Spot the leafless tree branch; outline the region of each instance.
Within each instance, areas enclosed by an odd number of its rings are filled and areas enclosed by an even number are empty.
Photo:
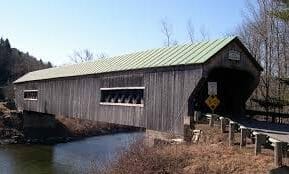
[[[166,19],[162,19],[164,20],[161,20],[161,31],[165,37],[165,43],[164,41],[165,46],[170,47],[168,46],[177,45],[177,41],[172,38],[173,36],[172,27],[171,23],[170,25]]]
[[[187,26],[187,30],[189,38],[191,43],[194,43],[195,42],[194,33],[194,28],[191,20],[188,20]]]

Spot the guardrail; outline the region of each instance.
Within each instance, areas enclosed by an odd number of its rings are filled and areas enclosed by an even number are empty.
[[[235,135],[234,135],[236,130],[240,131],[241,136],[240,137],[240,148],[241,148],[245,147],[247,143],[246,141],[247,137],[252,138],[255,140],[255,146],[254,151],[255,155],[256,155],[260,154],[262,150],[262,146],[268,143],[270,143],[274,148],[274,163],[276,167],[278,167],[282,166],[282,159],[284,158],[288,158],[288,151],[289,135],[289,131],[288,134],[288,140],[282,140],[275,137],[279,135],[274,136],[273,137],[274,133],[269,133],[253,128],[247,127],[237,122],[225,117],[214,114],[205,114],[205,115],[209,121],[209,126],[213,127],[216,120],[219,120],[220,122],[221,133],[224,133],[226,131],[226,127],[228,127],[228,134],[229,132],[228,142],[230,146],[233,146],[235,141]],[[194,117],[194,121],[197,122],[199,118]],[[200,113],[198,113],[199,117]]]

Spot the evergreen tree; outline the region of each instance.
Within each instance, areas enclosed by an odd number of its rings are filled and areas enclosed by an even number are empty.
[[[6,39],[3,44],[6,49],[9,50],[11,49],[10,43],[8,39]]]
[[[46,63],[41,60],[37,60],[37,59],[29,55],[29,53],[24,53],[15,48],[11,48],[11,46],[9,40],[7,39],[0,38],[0,86],[10,85],[11,83],[21,76],[31,71],[52,67],[51,63]]]
[[[279,6],[280,8],[272,12],[273,15],[278,18],[286,22],[289,22],[289,0],[278,0],[279,4],[280,2]]]

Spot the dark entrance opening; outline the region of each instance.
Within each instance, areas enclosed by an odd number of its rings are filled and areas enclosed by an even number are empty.
[[[211,113],[211,111],[204,101],[208,98],[208,85],[207,87],[208,82],[217,82],[217,96],[221,102],[215,111],[216,115],[217,114],[223,115],[227,117],[239,117],[245,115],[245,103],[255,88],[256,80],[253,75],[247,72],[233,69],[225,68],[215,68],[209,72],[208,77],[201,80],[192,94],[189,99],[189,115],[192,115],[193,111],[197,110],[203,113]]]

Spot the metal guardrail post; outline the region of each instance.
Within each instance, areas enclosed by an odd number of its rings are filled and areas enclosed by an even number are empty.
[[[220,117],[219,120],[220,118],[220,122],[221,126],[220,124],[221,128],[221,133],[224,133],[226,130],[226,121],[224,117]]]
[[[288,158],[288,143],[287,142],[283,142],[282,147],[282,155],[284,158]]]
[[[282,162],[283,148],[282,150],[283,143],[281,142],[275,142],[274,153],[274,164],[277,168],[278,167],[282,166]]]
[[[229,123],[229,145],[232,146],[234,145],[234,136],[235,126],[235,122],[231,121]]]
[[[269,141],[273,143],[274,149],[274,164],[277,168],[278,167],[282,166],[283,162],[282,163],[283,158],[288,158],[288,144],[287,142],[283,142],[275,139],[273,138],[269,138]]]
[[[212,113],[209,121],[209,125],[210,127],[214,127],[214,125],[215,115],[213,114]]]
[[[256,155],[260,154],[262,149],[261,149],[262,147],[261,146],[265,143],[266,139],[266,135],[261,134],[256,132],[252,133],[255,134],[255,155]]]
[[[244,147],[245,145],[246,147],[246,140],[248,135],[249,129],[243,126],[240,126],[241,131],[240,144],[240,148]]]

